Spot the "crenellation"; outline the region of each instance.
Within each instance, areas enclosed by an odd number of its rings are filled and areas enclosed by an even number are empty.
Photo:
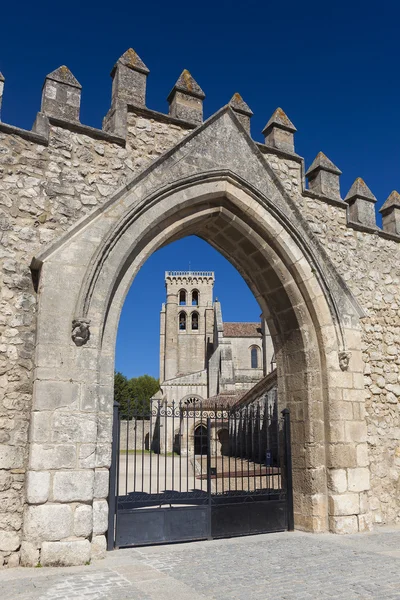
[[[391,192],[391,193],[379,211],[382,215],[382,220],[383,230],[387,233],[396,235],[400,236],[400,194],[395,190]]]
[[[250,120],[253,114],[252,110],[249,107],[237,91],[232,97],[229,103],[229,105],[232,109],[248,134],[250,135]]]
[[[288,152],[294,152],[294,134],[297,130],[293,124],[281,108],[277,108],[264,128],[262,132],[265,138],[265,144]]]
[[[324,153],[319,152],[312,164],[306,172],[306,177],[308,178],[309,188],[312,192],[338,200],[341,200],[339,179],[341,172],[328,158]]]
[[[43,87],[42,93],[41,112],[49,116],[75,122],[79,122],[80,118],[80,111],[81,91],[82,87],[77,80],[66,66],[62,66],[47,75]]]
[[[205,95],[203,91],[186,68],[181,74],[170,93],[167,99],[169,104],[169,115],[197,125],[202,123],[203,119],[203,102]]]
[[[367,227],[376,228],[376,218],[374,205],[377,200],[363,180],[361,178],[357,178],[351,187],[345,198],[345,202],[349,203],[349,217],[351,222],[367,226]]]

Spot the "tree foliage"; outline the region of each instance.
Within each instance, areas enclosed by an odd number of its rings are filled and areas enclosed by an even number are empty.
[[[131,418],[134,416],[139,419],[145,419],[149,418],[150,410],[150,399],[159,389],[159,380],[149,375],[144,375],[131,379],[127,379],[121,372],[116,372],[114,383],[114,399],[119,403],[122,418]]]

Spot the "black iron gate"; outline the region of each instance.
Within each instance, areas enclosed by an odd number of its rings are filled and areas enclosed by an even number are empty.
[[[279,416],[275,404],[266,399],[243,407],[213,406],[195,401],[175,403],[169,406],[159,402],[152,403],[151,409],[129,405],[122,410],[114,406],[113,456],[110,477],[108,548],[217,538],[293,529],[293,508],[289,412],[286,408]]]

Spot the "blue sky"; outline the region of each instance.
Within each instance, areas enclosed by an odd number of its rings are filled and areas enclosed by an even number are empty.
[[[296,126],[296,151],[304,157],[308,167],[320,149],[342,170],[341,186],[343,197],[356,177],[362,176],[377,197],[379,207],[393,189],[400,189],[400,63],[399,40],[400,4],[395,0],[375,2],[349,0],[323,3],[315,0],[277,2],[249,0],[245,3],[204,0],[200,3],[177,0],[173,2],[110,2],[86,0],[71,0],[67,3],[21,1],[3,3],[1,9],[0,70],[6,78],[2,121],[30,129],[40,105],[41,88],[46,74],[63,64],[68,66],[83,86],[81,122],[98,128],[110,105],[111,81],[109,74],[114,63],[129,46],[134,48],[150,70],[147,89],[147,106],[167,113],[166,97],[183,69],[188,68],[207,95],[204,106],[206,118],[228,102],[237,90],[253,110],[252,133],[255,139],[262,141],[261,131],[276,107],[282,107]],[[153,257],[143,269],[132,289],[132,302],[139,302],[143,295],[134,291],[145,281],[154,280],[156,317],[151,313],[151,322],[157,322],[157,346],[158,342],[158,311],[164,296],[163,270],[184,268],[190,259],[194,268],[217,270],[217,281],[225,281],[225,290],[234,289],[239,306],[249,306],[246,314],[231,314],[233,294],[227,294],[224,309],[225,319],[253,319],[256,307],[248,300],[246,285],[237,290],[235,279],[223,280],[234,271],[202,248],[199,256],[199,241],[185,240],[177,253],[172,245]],[[158,347],[152,345],[146,351],[147,363],[143,362],[137,341],[132,345],[129,337],[119,335],[116,365],[130,375],[144,371],[157,374]],[[129,315],[130,294],[123,316],[123,328]]]

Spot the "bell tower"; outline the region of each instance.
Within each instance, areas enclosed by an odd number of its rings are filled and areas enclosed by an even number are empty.
[[[161,309],[160,338],[160,382],[172,379],[179,376],[200,371],[206,368],[207,354],[212,343],[213,329],[213,299],[214,271],[167,271],[165,275],[166,293],[166,302]]]

